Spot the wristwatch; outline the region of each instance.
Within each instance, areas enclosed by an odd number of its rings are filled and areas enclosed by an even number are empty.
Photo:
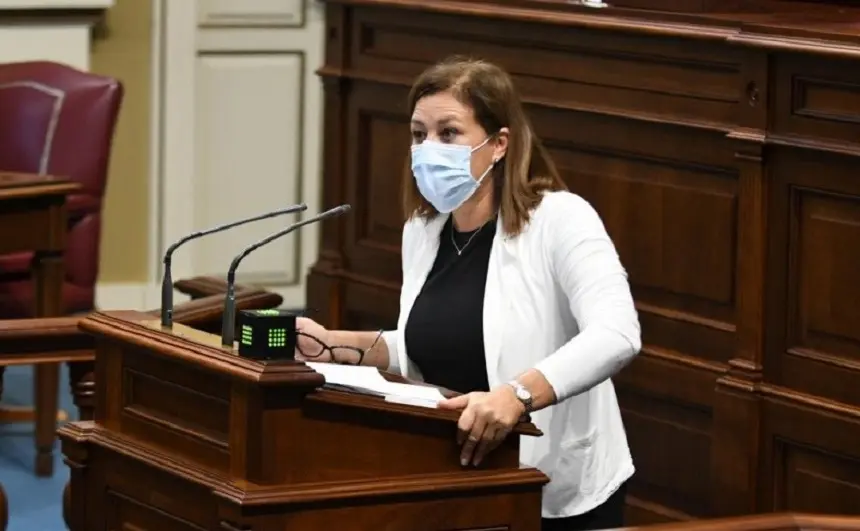
[[[516,380],[514,380],[507,383],[514,389],[516,398],[524,405],[526,413],[530,413],[532,411],[533,399],[532,395],[528,389]]]

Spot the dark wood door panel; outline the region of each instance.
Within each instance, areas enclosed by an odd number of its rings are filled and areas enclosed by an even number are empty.
[[[591,202],[601,214],[636,287],[654,304],[687,305],[691,312],[728,324],[734,321],[734,264],[736,252],[737,179],[730,174],[687,166],[679,162],[650,160],[621,152],[598,152],[573,147],[553,150],[554,159],[571,189]],[[677,253],[682,248],[689,252]]]
[[[403,179],[409,177],[408,167],[410,139],[408,115],[406,108],[407,90],[401,86],[358,82],[350,93],[347,108],[348,139],[347,148],[349,159],[356,162],[346,167],[348,201],[356,207],[346,223],[345,256],[353,273],[381,280],[400,283],[402,275],[400,252],[402,229],[404,220],[401,197]]]
[[[497,21],[492,23],[474,17],[426,14],[407,21],[396,11],[366,10],[356,15],[352,28],[353,44],[350,65],[357,70],[378,72],[387,76],[414,77],[426,66],[448,56],[466,53],[500,64],[516,78],[519,90],[527,99],[583,108],[596,107],[635,110],[650,114],[668,114],[715,123],[729,124],[740,95],[740,52],[721,43],[698,42],[693,45],[681,40],[656,39],[641,35],[608,34],[599,31]]]
[[[709,371],[695,365],[692,360],[669,360],[656,358],[645,352],[638,357],[614,379],[632,455],[637,470],[630,486],[630,513],[637,525],[649,522],[680,520],[709,515],[709,487],[715,381],[720,371]]]
[[[822,61],[815,57],[792,54],[782,54],[775,57],[773,73],[774,100],[773,129],[776,134],[792,135],[814,139],[824,139],[844,143],[855,143],[860,136],[860,71],[853,61],[828,60]]]
[[[785,510],[837,514],[860,514],[860,444],[860,410],[840,412],[834,408],[821,404],[820,408],[828,410],[828,415],[804,405],[789,402],[772,395],[765,400],[763,411],[764,464],[761,471],[767,505],[777,511]]]
[[[738,177],[729,143],[720,134],[710,131],[691,132],[676,126],[657,127],[634,120],[602,117],[591,114],[559,111],[551,112],[531,107],[536,129],[543,137],[559,170],[572,191],[587,199],[599,212],[628,272],[642,323],[645,343],[649,346],[715,362],[726,363],[734,355],[736,322],[736,270],[738,235]]]
[[[711,425],[711,411],[700,407],[650,395],[620,386],[618,392],[629,444],[637,471],[630,484],[630,495],[638,499],[663,508],[662,513],[700,517],[708,515],[709,499],[709,476],[711,445],[710,429]]]
[[[797,149],[782,149],[773,151],[775,194],[773,218],[781,229],[771,248],[774,261],[774,308],[783,310],[779,337],[774,337],[765,368],[765,380],[800,391],[860,406],[860,387],[856,383],[860,375],[860,261],[860,194],[854,159],[842,156],[821,154]]]
[[[627,389],[678,404],[704,411],[712,409],[714,406],[715,380],[726,371],[720,366],[708,367],[699,360],[691,358],[668,358],[655,355],[646,350],[639,354],[632,362],[612,379],[619,389]]]
[[[606,150],[632,154],[651,161],[680,164],[710,172],[734,172],[737,165],[735,157],[736,145],[728,139],[724,130],[716,128],[691,128],[684,124],[647,121],[633,117],[565,109],[556,109],[538,105],[525,105],[539,138],[548,142],[556,141],[590,148],[599,151]]]
[[[845,197],[794,188],[792,195],[792,218],[796,220],[796,228],[791,238],[789,250],[793,269],[789,270],[788,303],[789,312],[786,351],[780,360],[781,376],[777,382],[794,389],[860,406],[860,385],[856,384],[860,376],[860,278],[860,197]]]
[[[790,293],[793,299],[790,307],[794,312],[789,348],[798,347],[836,353],[860,363],[860,284],[857,277],[860,265],[860,197],[846,197],[798,189],[792,189],[792,217],[797,220],[789,251],[793,257],[794,275],[791,276]]]

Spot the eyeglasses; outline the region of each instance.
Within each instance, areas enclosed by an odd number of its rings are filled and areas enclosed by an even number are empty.
[[[302,348],[301,341],[297,341],[296,348],[302,356],[310,360],[319,359],[328,351],[330,361],[334,363],[349,365],[361,365],[367,352],[369,352],[374,349],[381,339],[385,329],[380,329],[370,346],[366,349],[345,345],[328,345],[315,336],[299,331],[296,332],[297,336],[304,337],[310,339],[314,344],[314,346]],[[337,350],[350,352],[357,355],[357,360],[349,359],[344,359],[342,354],[339,360],[335,353]],[[310,352],[306,351],[310,348]],[[350,358],[354,357],[350,354]]]
[[[308,347],[302,348],[300,342],[297,343],[297,348],[304,357],[312,361],[324,357],[324,353],[328,353],[331,362],[340,364],[351,365],[361,365],[367,351],[353,346],[341,345],[327,345],[318,338],[314,336],[301,332],[297,332],[297,336],[308,338],[314,343],[313,347]],[[339,355],[335,354],[339,351]]]

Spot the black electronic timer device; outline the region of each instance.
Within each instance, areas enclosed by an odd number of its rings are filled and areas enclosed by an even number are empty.
[[[239,356],[257,360],[294,360],[296,344],[296,322],[297,314],[288,310],[268,309],[261,310],[249,310],[239,312],[238,324]]]

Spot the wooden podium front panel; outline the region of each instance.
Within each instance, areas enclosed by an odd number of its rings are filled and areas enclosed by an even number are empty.
[[[540,493],[534,493],[528,496],[520,494],[474,495],[461,497],[456,499],[390,500],[384,510],[379,510],[379,506],[371,500],[360,500],[348,506],[327,508],[318,506],[304,509],[298,508],[280,519],[282,529],[357,531],[379,530],[394,531],[499,531],[540,530],[540,522],[535,520],[534,506],[540,506]]]
[[[290,504],[247,510],[245,516],[240,517],[234,506],[226,506],[224,499],[211,491],[185,479],[153,469],[127,458],[106,452],[99,454],[90,470],[91,516],[88,529],[129,529],[148,531],[252,530],[257,531],[289,530],[294,531],[317,531],[327,529],[349,531],[385,530],[392,531],[540,531],[540,491],[532,488],[499,488],[492,490],[478,488],[456,493],[426,493],[418,495],[400,494],[356,496],[352,499]],[[240,519],[243,524],[230,524]]]
[[[380,397],[356,396],[334,391],[316,391],[278,387],[259,387],[249,382],[233,381],[217,372],[139,349],[112,350],[109,343],[99,342],[97,361],[99,382],[105,382],[107,400],[100,400],[95,420],[109,430],[214,471],[263,485],[348,480],[461,470],[455,420],[449,412],[384,403]],[[481,469],[509,469],[519,467],[519,439],[513,436],[489,456]]]
[[[90,502],[89,529],[102,529],[105,524],[107,529],[134,529],[158,531],[218,529],[219,520],[217,510],[217,502],[211,490],[180,477],[161,471],[139,461],[107,450],[100,450],[93,457],[89,471],[91,497]]]
[[[261,462],[267,463],[259,483],[291,483],[305,481],[359,480],[377,477],[395,477],[437,472],[458,473],[464,469],[459,462],[460,447],[456,443],[456,423],[435,411],[384,403],[377,397],[360,397],[332,391],[321,391],[306,397],[299,412],[284,408],[269,409],[265,414],[262,443]],[[518,469],[519,465],[519,438],[511,437],[487,457],[480,470]]]
[[[143,531],[239,529],[245,531],[291,530],[298,531],[316,531],[321,529],[409,531],[493,530],[540,531],[541,487],[546,479],[539,472],[479,470],[396,478],[381,475],[354,482],[328,481],[261,487],[207,469],[106,430],[90,424],[91,445],[87,451],[85,473],[73,477],[71,486],[74,497],[79,490],[85,490],[83,519],[71,522],[71,529],[134,529]]]
[[[171,360],[139,349],[124,351],[112,342],[98,341],[97,346],[96,381],[105,384],[99,385],[95,420],[113,431],[143,440],[157,448],[162,448],[222,472],[230,470],[229,438],[231,386],[227,378],[180,361]]]

